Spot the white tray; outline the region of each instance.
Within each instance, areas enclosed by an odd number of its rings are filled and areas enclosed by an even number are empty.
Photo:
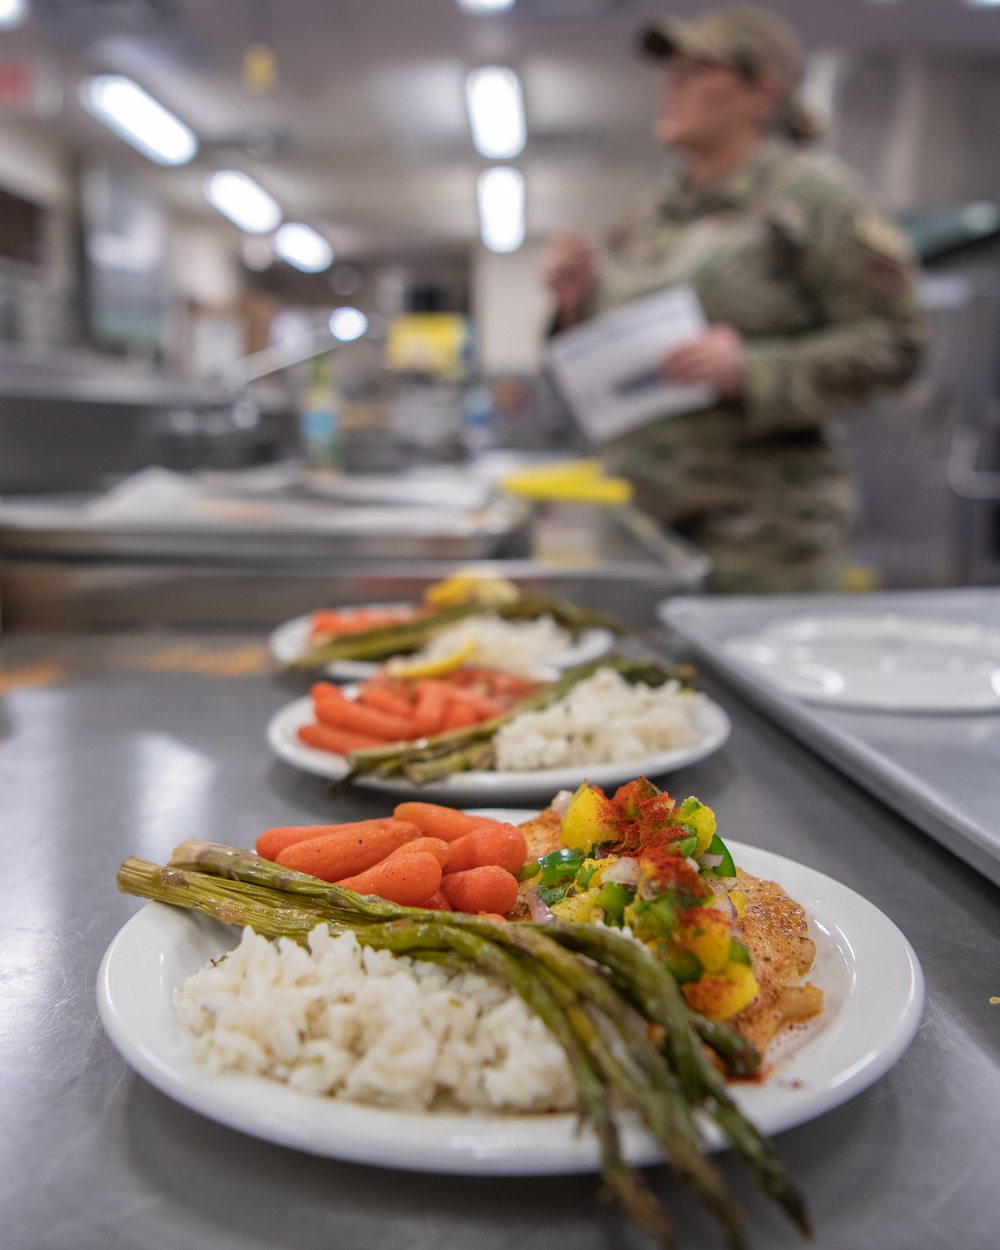
[[[955,713],[855,709],[810,701],[787,692],[757,664],[749,663],[727,643],[797,616],[883,615],[971,623],[993,630],[1000,627],[1000,589],[972,589],[947,591],[896,592],[865,596],[679,597],[662,602],[656,611],[660,621],[685,638],[703,659],[754,703],[812,748],[988,878],[1000,885],[1000,717],[994,709]]]

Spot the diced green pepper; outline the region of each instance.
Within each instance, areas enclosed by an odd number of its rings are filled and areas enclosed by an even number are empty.
[[[702,875],[713,875],[724,878],[735,878],[737,874],[734,862],[731,854],[719,835],[715,834],[703,855],[722,855],[722,861],[716,867],[700,864],[700,871]]]
[[[583,863],[585,858],[584,852],[578,848],[566,848],[551,853],[543,857],[538,861],[542,876],[542,883],[549,886],[558,884],[563,881],[572,880]]]
[[[562,901],[571,887],[572,882],[567,882],[560,885],[543,886],[538,887],[538,895],[547,906],[551,907],[554,903]]]
[[[703,966],[695,954],[687,949],[677,946],[668,951],[664,958],[664,962],[668,970],[677,982],[682,984],[699,980],[703,972]]]
[[[751,967],[753,966],[750,951],[741,943],[733,939],[730,944],[729,953],[729,961]]]
[[[666,893],[662,893],[652,900],[638,899],[629,907],[630,922],[634,919],[634,927],[637,935],[644,939],[672,937],[677,932],[677,914],[673,901]]]
[[[586,860],[575,876],[575,883],[577,887],[581,892],[585,892],[588,888],[591,880],[600,867],[599,863],[593,860]]]
[[[678,852],[681,857],[686,858],[693,855],[697,846],[698,837],[697,833],[693,832],[688,834],[677,843]]]
[[[635,888],[616,882],[608,882],[603,884],[596,897],[596,905],[604,910],[604,924],[616,927],[623,927],[625,909],[632,900],[635,894]]]
[[[527,862],[516,875],[517,882],[523,882],[529,880],[538,874],[540,870],[539,861]]]

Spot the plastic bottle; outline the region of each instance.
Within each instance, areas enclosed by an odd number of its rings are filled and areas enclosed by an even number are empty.
[[[493,394],[491,388],[485,382],[477,382],[467,389],[463,397],[462,414],[462,435],[464,444],[468,454],[473,457],[480,455],[493,447],[495,439]]]
[[[309,467],[332,470],[340,469],[342,461],[342,442],[339,397],[335,383],[331,354],[315,357],[312,365],[310,385],[305,393],[298,417],[299,433],[304,460]]]

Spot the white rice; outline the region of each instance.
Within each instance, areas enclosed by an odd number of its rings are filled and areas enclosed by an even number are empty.
[[[401,1109],[421,1110],[442,1105],[473,1110],[529,1112],[569,1109],[575,1106],[574,1084],[561,1046],[520,998],[495,981],[474,972],[459,972],[361,947],[352,932],[335,936],[322,924],[311,932],[308,950],[285,938],[273,943],[245,928],[240,945],[223,959],[192,975],[174,995],[175,1009],[190,1038],[194,1056],[212,1076],[231,1072],[269,1077],[306,1092]]]
[[[565,697],[544,710],[522,714],[501,728],[493,738],[497,771],[523,771],[634,760],[665,751],[696,745],[704,737],[699,722],[705,696],[681,689],[679,682],[671,681],[654,690],[642,683],[631,685],[614,669],[601,668],[591,677],[577,684]]]
[[[523,677],[532,677],[537,669],[569,649],[572,644],[572,634],[557,624],[551,616],[544,615],[532,620],[508,621],[491,613],[461,621],[436,633],[419,656],[431,659],[453,654],[470,639],[476,641],[476,650],[467,663],[499,669]]]

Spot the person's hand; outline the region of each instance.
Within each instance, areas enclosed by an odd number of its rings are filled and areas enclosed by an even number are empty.
[[[543,279],[552,291],[557,305],[557,320],[560,325],[569,325],[578,319],[595,282],[595,245],[585,236],[561,230],[552,236],[542,264]]]
[[[700,338],[668,352],[662,359],[660,365],[662,375],[668,382],[678,384],[708,384],[723,398],[737,398],[743,395],[745,388],[745,351],[742,337],[732,326],[722,324],[711,326]]]

